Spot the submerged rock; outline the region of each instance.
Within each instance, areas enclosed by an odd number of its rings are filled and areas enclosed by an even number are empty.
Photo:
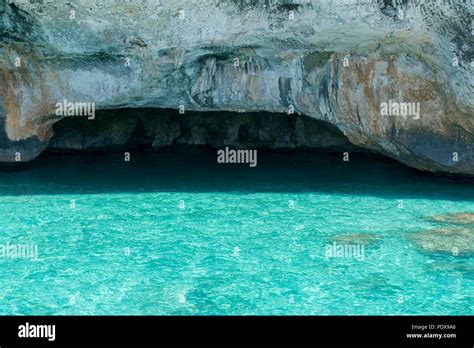
[[[355,233],[353,234],[343,234],[335,236],[331,238],[331,241],[334,242],[341,244],[371,244],[376,242],[379,240],[379,236],[375,234],[371,233]]]
[[[327,0],[298,2],[278,0],[259,1],[215,0],[191,1],[187,0],[126,2],[79,0],[62,4],[52,1],[11,0],[0,2],[0,162],[14,162],[19,152],[23,162],[35,158],[46,148],[53,135],[53,124],[70,114],[55,114],[55,105],[66,100],[75,103],[93,103],[97,109],[136,108],[148,107],[203,111],[260,111],[301,114],[333,124],[354,144],[394,158],[410,166],[429,171],[474,174],[474,122],[472,72],[474,48],[471,30],[472,4],[468,1]],[[201,143],[206,135],[196,128],[190,137],[194,143]],[[156,139],[156,144],[167,144],[172,140],[167,133]],[[275,143],[286,144],[287,138],[280,136]],[[177,133],[177,126],[171,126],[170,134]],[[315,136],[309,130],[303,137]]]
[[[455,256],[462,254],[474,252],[474,229],[460,226],[451,226],[447,227],[430,229],[419,233],[416,233],[410,236],[411,241],[418,247],[424,251],[433,252],[449,253]]]
[[[458,272],[458,277],[469,277],[474,280],[474,267],[471,263],[461,262],[454,262],[453,263],[451,259],[450,262],[442,261],[437,260],[433,262],[426,265],[427,268],[433,271],[438,272]]]
[[[428,221],[440,223],[461,224],[473,224],[474,226],[474,213],[466,212],[462,213],[455,213],[443,215],[429,216],[425,218]]]

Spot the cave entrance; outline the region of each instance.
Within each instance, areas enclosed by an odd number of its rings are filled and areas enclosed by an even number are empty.
[[[54,135],[49,144],[48,152],[77,152],[127,148],[154,149],[177,146],[204,146],[216,149],[227,147],[245,149],[287,150],[309,150],[330,152],[351,151],[358,150],[336,127],[327,122],[316,120],[307,116],[262,112],[243,113],[218,111],[208,112],[187,111],[184,115],[173,109],[161,109],[143,108],[139,109],[100,110],[93,121],[83,117],[66,117],[54,125]]]

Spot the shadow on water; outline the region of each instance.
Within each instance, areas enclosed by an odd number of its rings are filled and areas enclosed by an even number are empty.
[[[218,164],[216,160],[216,150],[204,148],[173,148],[157,151],[131,151],[131,162],[124,161],[124,152],[115,151],[74,154],[60,154],[46,153],[36,160],[20,166],[0,166],[0,195],[71,194],[95,194],[119,192],[229,192],[238,193],[267,192],[283,192],[333,193],[406,198],[413,196],[434,199],[465,200],[474,200],[474,182],[470,179],[450,179],[437,177],[407,167],[392,160],[372,154],[362,153],[351,154],[349,162],[342,161],[342,155],[337,153],[299,152],[275,152],[258,150],[258,167],[252,168],[243,164]]]

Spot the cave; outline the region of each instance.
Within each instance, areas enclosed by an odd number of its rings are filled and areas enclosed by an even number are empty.
[[[206,112],[188,111],[183,114],[173,109],[141,108],[129,109],[103,110],[97,112],[95,119],[77,116],[64,118],[56,123],[53,128],[54,134],[49,144],[47,153],[73,153],[96,152],[126,149],[155,150],[167,148],[205,147],[215,149],[230,147],[238,149],[256,149],[270,151],[288,151],[292,150],[325,152],[332,153],[349,151],[353,152],[368,151],[351,144],[345,135],[330,123],[312,118],[304,115],[262,112],[245,113],[237,112]]]

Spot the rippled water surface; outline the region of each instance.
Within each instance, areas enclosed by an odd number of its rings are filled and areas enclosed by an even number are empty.
[[[462,225],[429,221],[428,216],[474,211],[474,184],[467,182],[456,182],[427,176],[391,161],[359,155],[344,163],[338,155],[306,154],[259,154],[258,167],[217,165],[215,152],[191,150],[132,156],[132,162],[125,163],[120,153],[82,157],[47,156],[20,169],[0,168],[0,244],[34,244],[38,246],[38,258],[0,258],[0,314],[86,314],[247,315],[442,314],[474,314],[474,263],[472,238],[460,239],[459,252],[451,252],[450,230]],[[359,245],[359,257],[328,257],[327,248],[335,245]],[[446,230],[446,250],[435,250],[430,234],[424,231],[434,228]],[[413,237],[420,232],[427,236],[424,241]],[[473,232],[471,224],[462,227]]]

